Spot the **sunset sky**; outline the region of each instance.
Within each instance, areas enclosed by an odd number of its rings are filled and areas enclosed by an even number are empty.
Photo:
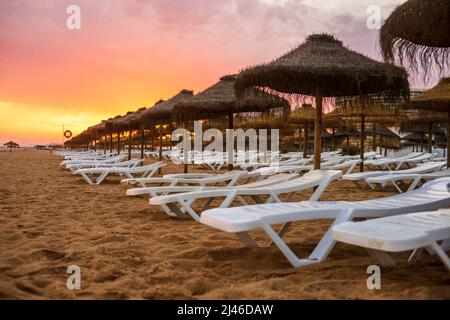
[[[406,0],[144,0],[0,0],[0,144],[13,140],[22,144],[62,142],[62,125],[76,133],[107,118],[146,106],[151,106],[160,98],[169,98],[183,88],[199,91],[212,84],[222,75],[236,72],[249,65],[269,61],[302,42],[307,35],[316,32],[333,33],[351,48],[379,59],[377,44],[378,31],[367,29],[367,6],[380,5],[382,17],[387,17],[394,8]],[[67,7],[73,3],[81,8],[81,30],[66,29]]]

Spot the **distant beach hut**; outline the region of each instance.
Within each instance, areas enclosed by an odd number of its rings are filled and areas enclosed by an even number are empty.
[[[252,89],[245,99],[237,100],[235,92],[235,87],[236,75],[228,75],[222,77],[219,82],[190,98],[176,104],[173,111],[174,120],[180,123],[185,123],[189,121],[210,119],[214,119],[224,117],[228,117],[228,129],[233,129],[234,125],[233,114],[245,112],[261,112],[275,108],[290,108],[290,103],[286,100],[268,93],[263,92],[257,89]],[[232,169],[232,164],[229,164],[229,169]]]
[[[12,150],[20,147],[19,144],[16,143],[12,141],[8,141],[10,142],[5,143],[3,146],[10,149],[10,152],[12,152]]]
[[[386,20],[380,31],[380,43],[381,51],[385,61],[390,62],[399,61],[402,65],[405,62],[411,66],[413,70],[418,71],[420,66],[425,73],[432,69],[432,64],[442,71],[449,67],[450,55],[450,38],[449,34],[450,26],[450,0],[409,0],[395,9],[392,13]]]
[[[441,79],[437,85],[418,96],[412,99],[410,103],[410,108],[415,109],[422,109],[434,111],[439,112],[443,112],[447,113],[446,119],[447,141],[447,150],[449,150],[450,144],[450,81],[450,77]],[[447,152],[447,165],[450,169],[450,156]]]
[[[366,107],[367,95],[381,92],[388,97],[409,96],[409,86],[406,71],[401,68],[379,62],[346,48],[341,41],[328,34],[316,34],[308,37],[303,44],[272,62],[247,69],[240,73],[236,81],[236,93],[239,98],[245,97],[248,90],[255,87],[261,87],[275,90],[288,96],[313,96],[315,100],[315,121],[314,168],[319,170],[320,166],[322,120],[322,106],[324,98],[359,96],[363,107]]]

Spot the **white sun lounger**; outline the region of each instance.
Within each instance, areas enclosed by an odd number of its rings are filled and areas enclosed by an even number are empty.
[[[445,251],[450,244],[450,209],[430,212],[423,212],[389,217],[376,219],[360,222],[350,222],[337,225],[333,227],[332,237],[336,241],[362,247],[368,249],[371,255],[383,266],[392,266],[396,264],[386,252],[401,252],[413,250],[410,260],[425,248],[431,252],[436,253],[450,272],[450,260]],[[443,240],[442,244],[438,243]]]
[[[268,196],[266,203],[281,202],[281,195],[285,194],[289,196],[286,201],[290,200],[291,196],[297,192],[311,188],[318,187],[310,198],[313,202],[318,200],[332,181],[341,177],[342,171],[324,170],[317,170],[308,173],[303,176],[295,178],[274,184],[264,185],[263,184],[250,188],[246,185],[236,186],[229,188],[213,189],[151,197],[149,203],[153,205],[165,206],[171,209],[171,214],[183,218],[188,214],[195,220],[199,221],[201,211],[206,210],[207,208],[215,198],[225,198],[219,207],[223,208],[227,208],[231,206],[234,200],[239,200],[242,205],[246,206],[247,204],[243,197],[250,197],[257,203],[265,203],[261,196]],[[200,212],[194,210],[191,204],[200,199],[208,199],[207,203]],[[269,180],[270,178],[261,182]]]
[[[145,160],[141,159],[132,159],[127,161],[116,163],[106,163],[102,162],[86,163],[71,164],[66,166],[66,168],[72,171],[75,171],[80,169],[95,168],[99,168],[116,167],[133,168],[141,164]]]
[[[394,166],[394,170],[398,170],[402,167],[406,160],[414,158],[416,158],[422,155],[422,153],[418,152],[413,152],[401,157],[389,158],[385,158],[373,160],[370,160],[365,162],[365,166],[378,167],[379,167],[384,170],[391,170],[391,166]]]
[[[125,159],[126,155],[117,155],[119,156],[110,157],[102,159],[82,159],[66,160],[61,162],[59,166],[65,167],[68,165],[84,163],[92,163],[90,164],[97,163],[118,163]]]
[[[365,181],[372,189],[373,187],[368,181],[369,178],[375,177],[393,175],[391,176],[400,175],[409,175],[422,174],[434,172],[440,170],[444,164],[440,163],[430,162],[413,168],[395,171],[375,171],[361,172],[349,174],[345,174],[341,179],[344,180],[351,181],[355,183],[357,187],[361,188],[360,181]]]
[[[325,219],[334,220],[333,226],[357,218],[374,218],[443,208],[450,205],[450,194],[447,189],[450,178],[443,178],[426,183],[422,188],[406,193],[394,196],[371,200],[354,202],[340,201],[306,201],[294,203],[278,203],[230,208],[219,208],[206,211],[202,213],[200,222],[204,224],[223,231],[237,234],[244,244],[250,247],[259,246],[251,237],[248,232],[257,229],[263,229],[272,241],[280,250],[294,267],[300,267],[320,262],[324,260],[337,242],[331,238],[331,228],[326,232],[310,256],[305,259],[300,259],[296,255],[282,239],[292,222]],[[278,232],[273,229],[272,225],[284,224]]]
[[[398,181],[403,183],[410,180],[410,184],[406,192],[413,190],[420,185],[422,181],[428,181],[440,178],[446,177],[450,177],[450,169],[445,170],[437,171],[429,173],[423,174],[404,174],[386,175],[368,178],[366,180],[367,183],[373,186],[375,184],[380,184],[384,187],[389,184],[391,184],[401,193],[404,191],[398,185]],[[447,163],[443,163],[442,166],[443,166]]]
[[[73,174],[81,175],[89,185],[100,185],[108,176],[112,174],[117,175],[122,175],[132,179],[136,177],[136,175],[140,175],[140,177],[150,177],[156,173],[160,169],[167,165],[162,162],[158,162],[153,164],[147,165],[141,167],[127,168],[115,167],[99,168],[95,168],[81,169],[73,172]]]

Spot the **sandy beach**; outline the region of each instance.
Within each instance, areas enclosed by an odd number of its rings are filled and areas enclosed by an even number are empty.
[[[375,263],[363,249],[339,244],[324,263],[295,270],[275,247],[248,249],[232,234],[223,233],[190,220],[182,221],[169,218],[156,207],[150,207],[145,197],[126,197],[125,192],[127,187],[119,184],[119,178],[112,178],[99,187],[88,186],[80,177],[75,177],[59,166],[60,159],[46,151],[27,150],[0,153],[0,299],[450,299],[450,275],[438,259],[431,257],[407,264],[407,254],[392,255],[398,264],[395,268],[382,269],[382,289],[376,292],[366,289],[366,267]],[[296,224],[285,238],[300,256],[307,255],[330,224],[322,221]],[[352,184],[337,181],[327,191],[321,200],[358,200],[389,196],[392,192],[359,191]],[[66,289],[67,271],[69,264],[81,267],[81,290]],[[181,166],[169,165],[162,173],[181,172]],[[309,193],[296,196],[294,200],[308,199]]]

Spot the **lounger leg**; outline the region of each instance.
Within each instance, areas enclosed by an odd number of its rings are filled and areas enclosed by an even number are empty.
[[[450,239],[446,240],[444,240],[441,245],[441,248],[445,251],[449,250],[450,246]]]
[[[409,263],[417,259],[421,255],[424,250],[424,248],[416,248],[418,249],[414,249],[414,250],[408,259],[408,263]]]
[[[408,189],[407,188],[407,192],[414,190],[420,182],[421,181],[421,177],[419,175],[418,177],[414,178],[411,183]]]
[[[94,185],[93,181],[91,179],[86,173],[82,172],[81,175],[84,179],[89,185]]]
[[[109,174],[108,172],[105,172],[101,174],[97,179],[95,184],[98,185],[100,185],[106,178]]]
[[[380,264],[385,267],[391,267],[395,265],[395,264],[394,260],[390,257],[390,255],[383,251],[380,251],[371,249],[367,249],[367,250],[372,257]]]
[[[336,219],[333,224],[327,231],[311,254],[309,258],[310,259],[321,261],[325,259],[334,247],[336,243],[336,241],[332,239],[332,226],[345,222],[351,221],[353,218],[353,212],[350,210],[344,213],[339,215]]]
[[[253,248],[259,247],[259,246],[255,240],[246,232],[238,232],[240,233],[236,233],[236,234],[240,240],[244,243],[246,247]]]
[[[449,271],[450,271],[450,259],[444,251],[440,245],[435,242],[434,242],[429,246],[432,247],[435,252],[439,257]]]
[[[182,207],[195,221],[199,222],[200,218],[199,214],[194,211],[190,205],[191,204],[182,200],[179,200],[178,202]]]
[[[399,193],[403,193],[403,191],[394,180],[390,180],[390,181]]]

